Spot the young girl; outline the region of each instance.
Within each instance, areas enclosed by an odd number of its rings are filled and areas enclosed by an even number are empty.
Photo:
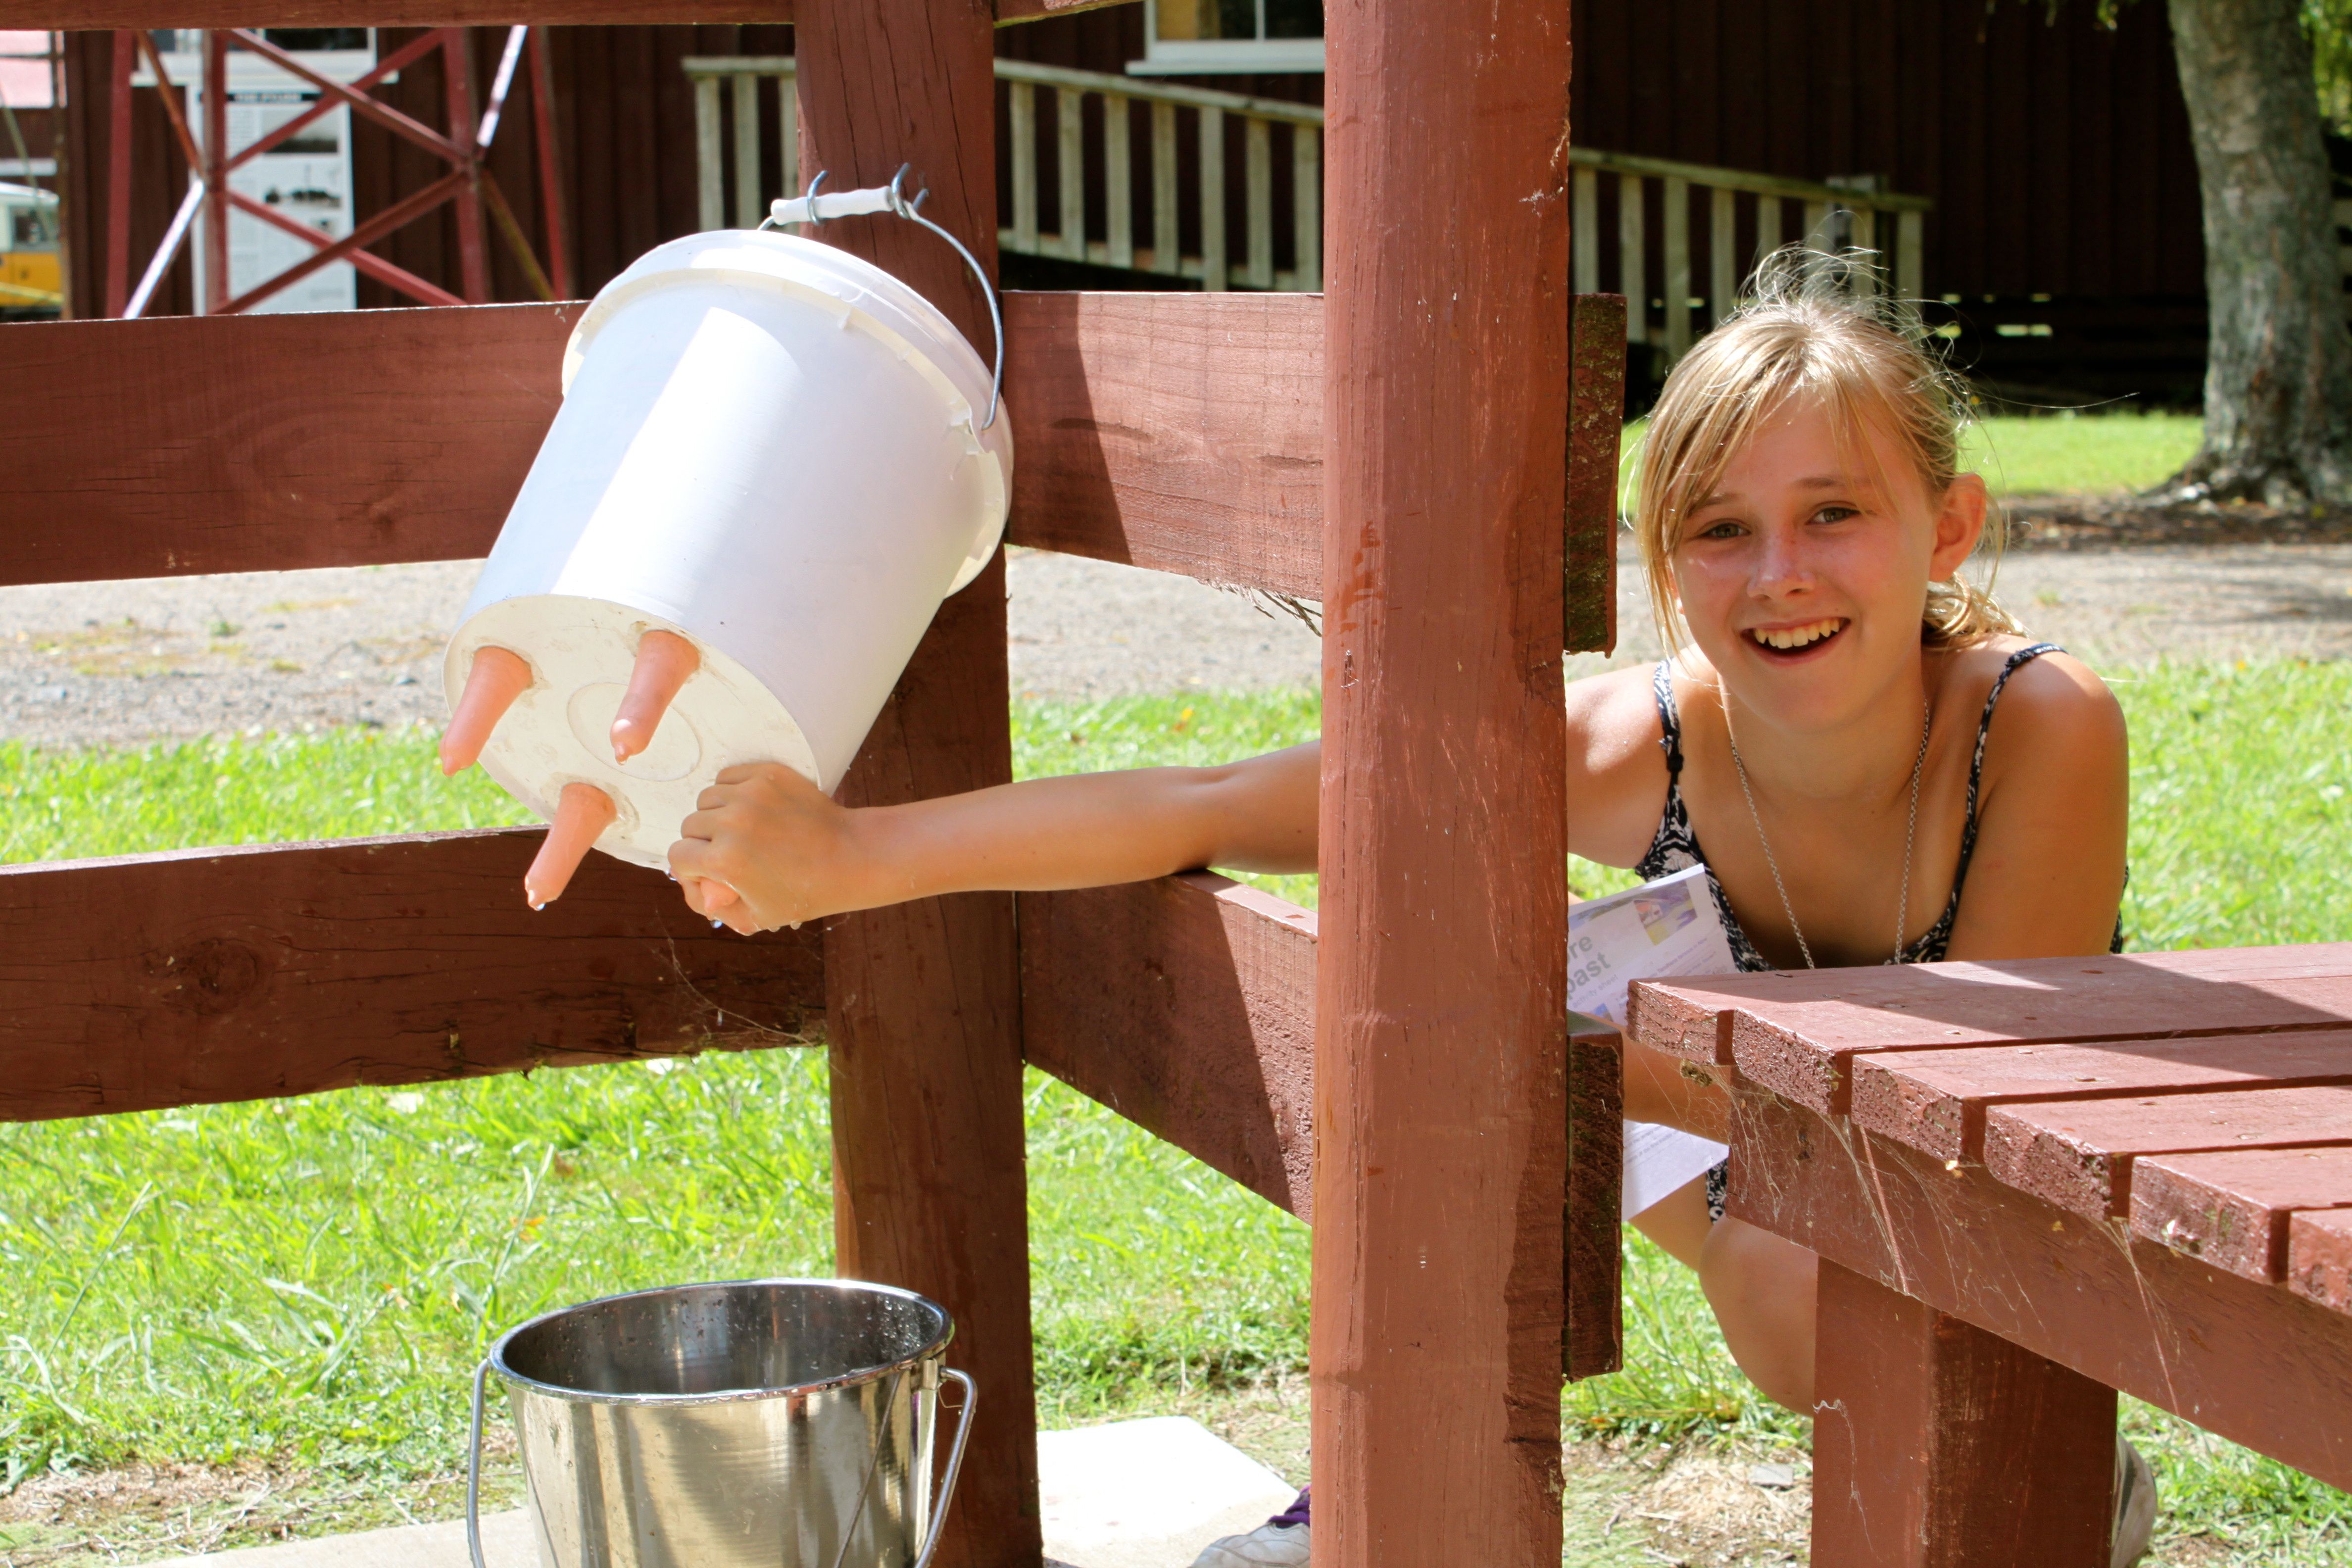
[[[1864,268],[1786,252],[1759,274],[1755,300],[1689,351],[1669,377],[1643,448],[1635,527],[1667,660],[1570,684],[1567,816],[1572,852],[1651,879],[1705,862],[1742,970],[2096,953],[2109,951],[2125,879],[2126,733],[2118,706],[2092,671],[2051,645],[2033,642],[1959,569],[1988,534],[1987,489],[1957,465],[1963,400],[1909,313],[1882,299]],[[1066,889],[1210,867],[1277,873],[1315,868],[1319,747],[1311,743],[1216,768],[1147,770],[1041,780],[891,808],[846,810],[780,765],[730,769],[686,821],[671,863],[699,909],[696,879],[717,878],[741,894],[716,913],[745,931],[961,889]],[[1721,1167],[1634,1219],[1666,1251],[1696,1268],[1736,1361],[1768,1396],[1808,1411],[1813,1377],[1813,1255],[1725,1214]],[[1722,1093],[1635,1050],[1627,1054],[1627,1115],[1720,1137],[1727,1114]],[[1305,1563],[1303,1509],[1204,1554],[1202,1563]],[[2143,1468],[2133,1455],[2134,1507],[2152,1518]],[[2125,1523],[2116,1562],[2128,1563],[2147,1539]]]

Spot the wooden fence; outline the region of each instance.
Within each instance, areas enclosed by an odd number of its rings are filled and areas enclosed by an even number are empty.
[[[1321,288],[1322,108],[1008,58],[993,65],[1009,133],[1011,221],[999,229],[1002,251],[1158,274],[1196,282],[1204,290],[1318,291]],[[1880,191],[1867,179],[1825,184],[1574,147],[1573,289],[1586,294],[1608,288],[1629,297],[1628,339],[1660,343],[1671,359],[1735,306],[1740,283],[1761,256],[1790,241],[1878,251],[1892,287],[1909,299],[1921,295],[1927,197]],[[789,129],[798,110],[793,62],[789,57],[692,58],[683,63],[695,86],[702,226],[712,229],[731,222],[750,227],[765,216],[768,195],[802,188],[787,134],[785,165],[772,188],[763,183],[759,134],[769,102]],[[1230,140],[1241,145],[1239,214],[1229,198]],[[1278,266],[1278,235],[1288,228],[1291,266]],[[1050,95],[1050,123],[1040,132],[1040,88]],[[721,114],[721,81],[730,92],[731,113]]]

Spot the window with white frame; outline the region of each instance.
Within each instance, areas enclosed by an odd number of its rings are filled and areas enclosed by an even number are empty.
[[[1146,58],[1129,63],[1130,74],[1175,74],[1322,72],[1325,65],[1322,0],[1145,0]]]

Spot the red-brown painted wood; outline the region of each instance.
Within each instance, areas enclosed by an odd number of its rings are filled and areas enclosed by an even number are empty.
[[[1846,1062],[1855,1052],[2025,1043],[2157,1038],[2352,1026],[2352,944],[2331,943],[1979,963],[1967,963],[1772,973],[1636,985],[1629,1003],[1629,1033],[1642,1045],[1698,1061],[1736,1062],[1745,1075],[1811,1108],[1843,1115],[1847,1103]]]
[[[1824,1568],[2107,1568],[2112,1527],[2116,1394],[2112,1389],[1832,1262],[1820,1268],[1811,1562]]]
[[[520,880],[543,833],[523,829],[175,853],[0,868],[0,1120],[28,1121],[301,1094],[357,1084],[410,1083],[694,1051],[798,1044],[824,1005],[821,957],[812,931],[744,939],[710,929],[658,873],[592,855],[561,900],[536,913],[524,904]]]
[[[1732,1098],[1730,1212],[1895,1290],[2342,1488],[2352,1485],[2352,1432],[2341,1416],[2352,1396],[2352,1319],[2275,1287],[2253,1283],[2161,1247],[2061,1212],[1969,1165],[1955,1168],[1880,1136],[1837,1124],[1777,1096],[1743,1089]]]
[[[1572,299],[1571,386],[1565,561],[1565,641],[1568,651],[1613,651],[1616,637],[1619,460],[1624,409],[1626,304],[1622,294],[1578,294]]]
[[[2285,1278],[2291,1211],[2352,1206],[2352,1147],[2325,1147],[2157,1155],[2137,1159],[2132,1171],[2129,1220],[2134,1233],[2245,1278],[2269,1282]]]
[[[2106,1099],[2159,1091],[2238,1087],[2352,1083],[2352,1031],[2336,1030],[2084,1045],[1995,1047],[1861,1054],[1851,1058],[1853,1122],[1941,1157],[1981,1158],[1985,1111],[1991,1105],[2027,1100]]]
[[[561,348],[583,306],[576,304],[26,324],[0,337],[0,377],[43,390],[0,429],[0,583],[24,584],[478,557],[487,552],[558,405]]]
[[[2337,1209],[2294,1214],[2289,1220],[2287,1244],[2287,1285],[2291,1290],[2338,1313],[2352,1314],[2352,1211]]]
[[[2352,1142],[2352,1086],[2214,1091],[2105,1100],[2017,1103],[1991,1108],[1986,1117],[1984,1163],[1995,1178],[2070,1211],[2097,1219],[2128,1213],[2132,1163],[2141,1154]]]
[[[532,24],[583,26],[709,24],[786,25],[794,21],[794,0],[698,0],[687,9],[646,0],[277,0],[257,15],[252,7],[210,11],[207,0],[7,0],[0,5],[0,26],[25,28],[68,29],[181,27],[423,26]],[[996,26],[1008,26],[1084,11],[1130,0],[1001,0],[992,8]]]
[[[562,349],[583,306],[563,304],[27,324],[0,338],[0,377],[46,388],[0,431],[0,584],[481,557],[488,552],[559,404]],[[1008,405],[1019,456],[1011,538],[1021,542],[1310,597],[1320,595],[1320,300],[1313,296],[1009,294]]]
[[[1005,397],[1015,420],[1016,450],[1011,542],[1319,599],[1323,590],[1323,299],[1312,294],[1010,293],[1005,298],[1009,352]]]
[[[1302,1219],[1311,1219],[1311,1101],[1316,921],[1314,914],[1212,873],[1196,873],[1139,884],[1019,897],[1024,1048],[1028,1060]]]
[[[968,1459],[939,1560],[949,1568],[1034,1568],[1041,1562],[1025,1196],[1019,980],[1013,901],[1010,894],[969,894],[877,909],[828,922],[826,953],[835,1185],[836,1266],[843,1274],[916,1289],[944,1305],[957,1320],[956,1363],[972,1373],[982,1393]],[[924,214],[954,233],[993,275],[997,229],[993,136],[992,15],[985,0],[798,0],[796,37],[804,170],[828,170],[835,189],[884,184],[903,163],[930,193]],[[1012,778],[1002,552],[982,575],[943,605],[847,775],[839,798],[855,805],[886,805],[996,784]],[[987,301],[961,259],[935,236],[895,217],[833,221],[819,236],[872,259],[923,293],[975,342],[989,341]]]
[[[1565,1220],[1563,1363],[1564,1376],[1572,1381],[1619,1370],[1622,1363],[1622,1218],[1623,1068],[1622,1035],[1612,1025],[1580,1014],[1570,1015],[1567,1108],[1569,1174]]]
[[[1339,0],[1327,6],[1328,175],[1324,712],[1311,1366],[1318,1568],[1453,1563],[1531,1567],[1559,1563],[1566,1037],[1561,582],[1569,363],[1566,229],[1567,12],[1539,0],[1503,0],[1470,19],[1450,8]]]

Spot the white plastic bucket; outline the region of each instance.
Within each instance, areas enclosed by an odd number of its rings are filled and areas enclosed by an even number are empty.
[[[618,816],[596,846],[626,860],[660,867],[699,794],[725,766],[764,761],[790,764],[829,792],[836,787],[943,597],[973,578],[997,548],[1009,502],[1013,446],[1004,416],[985,428],[992,370],[940,310],[895,277],[835,247],[769,231],[700,234],[655,248],[600,291],[572,336],[563,363],[564,399],[445,654],[445,689],[454,707],[480,647],[506,647],[530,663],[532,683],[493,729],[479,760],[493,780],[550,820],[565,784],[591,783],[613,798]],[[644,752],[616,764],[608,733],[645,631],[680,633],[702,656]]]

